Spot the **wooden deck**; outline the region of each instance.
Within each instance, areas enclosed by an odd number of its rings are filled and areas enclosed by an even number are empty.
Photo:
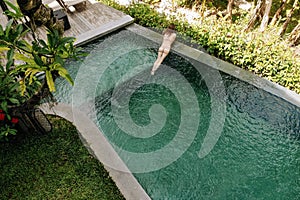
[[[86,0],[86,7],[82,12],[76,11],[70,14],[67,14],[68,18],[71,28],[65,31],[64,36],[71,36],[77,38],[76,45],[80,45],[108,33],[132,23],[133,19],[129,16],[119,11],[95,1],[91,0]],[[39,27],[35,33],[41,38],[45,39],[46,35],[45,34],[45,27]],[[1,12],[0,17],[0,22],[3,27],[7,23],[7,19],[5,15]]]

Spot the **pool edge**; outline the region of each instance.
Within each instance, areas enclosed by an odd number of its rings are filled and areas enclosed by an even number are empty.
[[[62,103],[58,103],[52,106],[47,103],[40,105],[40,108],[47,114],[59,116],[73,123],[77,129],[80,138],[84,145],[93,156],[102,163],[105,169],[106,169],[113,180],[124,197],[129,200],[151,200],[151,199],[127,167],[126,165],[118,155],[111,145],[104,136],[104,135],[86,114],[74,108],[70,105]],[[105,164],[108,159],[112,160],[115,165],[118,165],[119,169],[123,169],[122,171],[114,169]],[[76,124],[74,118],[74,114],[76,117]]]
[[[288,89],[276,83],[272,82],[253,73],[217,58],[197,49],[195,49],[175,40],[172,50],[182,55],[193,59],[215,69],[235,77],[241,80],[251,84],[270,93],[291,103],[300,108],[300,95],[295,92]],[[132,24],[124,28],[157,43],[162,43],[162,35],[154,31],[136,24]]]

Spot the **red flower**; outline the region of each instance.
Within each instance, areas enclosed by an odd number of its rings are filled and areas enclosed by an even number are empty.
[[[18,122],[18,118],[13,117],[11,120],[11,121],[13,124],[17,124]]]
[[[5,118],[5,114],[4,113],[0,113],[0,121],[3,121]]]
[[[2,113],[4,111],[0,109],[0,113]]]

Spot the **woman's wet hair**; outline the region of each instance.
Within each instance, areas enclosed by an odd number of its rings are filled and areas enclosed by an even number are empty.
[[[162,34],[166,34],[166,33],[170,34],[175,33],[175,25],[174,24],[170,24],[168,27],[168,28],[165,29]]]
[[[175,30],[175,26],[172,22],[168,27],[170,29]]]

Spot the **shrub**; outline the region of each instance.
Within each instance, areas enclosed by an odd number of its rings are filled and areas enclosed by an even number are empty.
[[[63,77],[72,84],[73,82],[68,72],[64,67],[65,61],[70,58],[76,58],[79,54],[74,45],[75,38],[69,37],[62,37],[57,30],[48,30],[47,36],[47,40],[42,40],[33,36],[33,41],[30,43],[24,39],[24,36],[29,33],[31,29],[25,24],[17,23],[17,18],[12,17],[4,28],[0,24],[0,54],[2,59],[0,61],[0,140],[11,134],[16,134],[15,126],[18,122],[17,116],[22,116],[22,113],[31,109],[38,105],[43,98],[51,96],[51,92],[55,91],[54,80],[59,76]],[[20,13],[19,17],[23,17],[17,7],[13,7],[16,13]],[[44,76],[38,76],[42,74]]]
[[[202,3],[203,2],[205,1],[201,0],[176,0],[174,1],[178,4],[177,5],[185,7],[192,8],[193,6],[200,7]],[[206,0],[205,2],[206,6],[211,7],[217,7],[223,9],[227,7],[227,5],[228,1],[226,0],[218,0],[210,1]]]

